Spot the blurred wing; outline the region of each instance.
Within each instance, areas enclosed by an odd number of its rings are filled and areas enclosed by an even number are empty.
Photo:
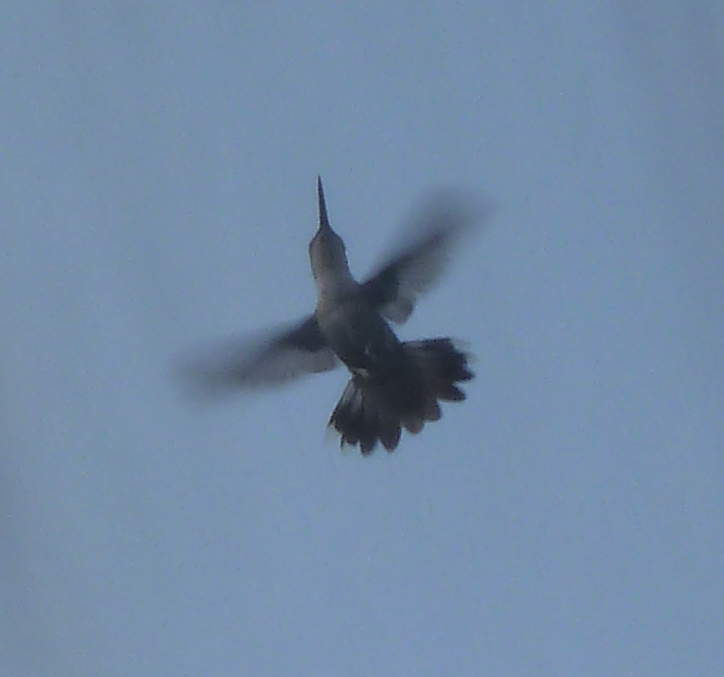
[[[257,340],[239,339],[187,363],[184,367],[185,376],[189,378],[193,387],[202,394],[213,395],[236,389],[280,385],[305,375],[327,371],[335,368],[339,362],[332,350],[327,346],[317,324],[316,319],[313,315],[294,327]]]
[[[363,292],[384,317],[396,323],[404,323],[413,311],[418,296],[427,290],[438,280],[460,239],[482,216],[481,211],[471,199],[453,193],[439,193],[429,200],[412,223],[401,246],[397,247],[397,252],[369,279],[361,285]],[[484,210],[491,211],[492,204]]]

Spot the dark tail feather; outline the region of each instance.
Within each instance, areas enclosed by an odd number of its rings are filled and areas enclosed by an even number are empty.
[[[466,394],[455,384],[471,380],[474,376],[467,365],[468,355],[457,349],[449,337],[403,343],[404,355],[394,371],[383,378],[377,375],[355,375],[348,383],[328,423],[341,435],[340,445],[359,446],[362,454],[367,455],[373,451],[378,441],[391,453],[398,445],[403,427],[413,434],[420,433],[426,422],[437,421],[441,416],[439,401],[463,401]]]
[[[372,452],[379,440],[389,452],[397,447],[401,434],[400,419],[389,412],[382,402],[376,400],[376,391],[365,387],[364,378],[355,375],[348,383],[329,421],[329,425],[334,427],[341,434],[341,445],[359,445],[362,454],[366,455]]]

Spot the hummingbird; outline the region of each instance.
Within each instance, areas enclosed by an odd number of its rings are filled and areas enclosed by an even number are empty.
[[[339,434],[340,446],[358,446],[363,455],[371,454],[379,442],[390,453],[398,447],[403,429],[412,434],[420,433],[426,423],[441,419],[440,402],[460,402],[467,398],[459,384],[475,378],[468,364],[470,356],[456,340],[444,337],[401,342],[390,323],[403,324],[412,313],[419,295],[428,290],[439,277],[454,247],[481,215],[470,202],[452,194],[439,194],[425,206],[403,244],[366,280],[359,283],[350,273],[345,244],[330,225],[322,180],[317,178],[319,226],[309,245],[310,266],[318,290],[315,312],[290,326],[276,330],[260,340],[241,339],[220,352],[187,365],[194,380],[209,394],[238,389],[283,384],[301,376],[330,371],[343,364],[351,376],[327,424]]]

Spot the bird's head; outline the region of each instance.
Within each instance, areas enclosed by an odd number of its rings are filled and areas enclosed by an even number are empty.
[[[343,241],[330,226],[328,218],[321,176],[317,182],[319,206],[319,228],[309,244],[310,261],[314,277],[318,285],[327,285],[333,280],[346,281],[350,276],[345,246]]]

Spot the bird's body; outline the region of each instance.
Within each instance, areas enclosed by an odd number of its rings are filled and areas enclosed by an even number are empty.
[[[392,329],[359,291],[336,303],[326,304],[320,302],[315,314],[321,332],[327,344],[352,373],[363,374],[385,369],[389,362],[394,362],[397,358],[402,345]]]
[[[457,384],[474,378],[467,365],[467,356],[449,337],[407,342],[401,342],[387,321],[404,322],[412,311],[417,295],[425,290],[437,276],[456,237],[471,221],[471,214],[450,201],[442,201],[426,215],[427,225],[417,237],[367,281],[359,284],[350,273],[344,243],[329,224],[322,184],[318,179],[320,226],[309,246],[310,261],[318,293],[317,305],[313,314],[291,329],[283,332],[234,360],[224,359],[212,368],[201,369],[207,385],[228,387],[282,382],[299,375],[333,369],[341,360],[352,376],[328,423],[340,433],[341,444],[358,445],[363,454],[371,453],[379,440],[389,452],[397,448],[403,427],[412,433],[419,433],[426,422],[438,420],[441,415],[439,401],[460,401],[466,397]]]

